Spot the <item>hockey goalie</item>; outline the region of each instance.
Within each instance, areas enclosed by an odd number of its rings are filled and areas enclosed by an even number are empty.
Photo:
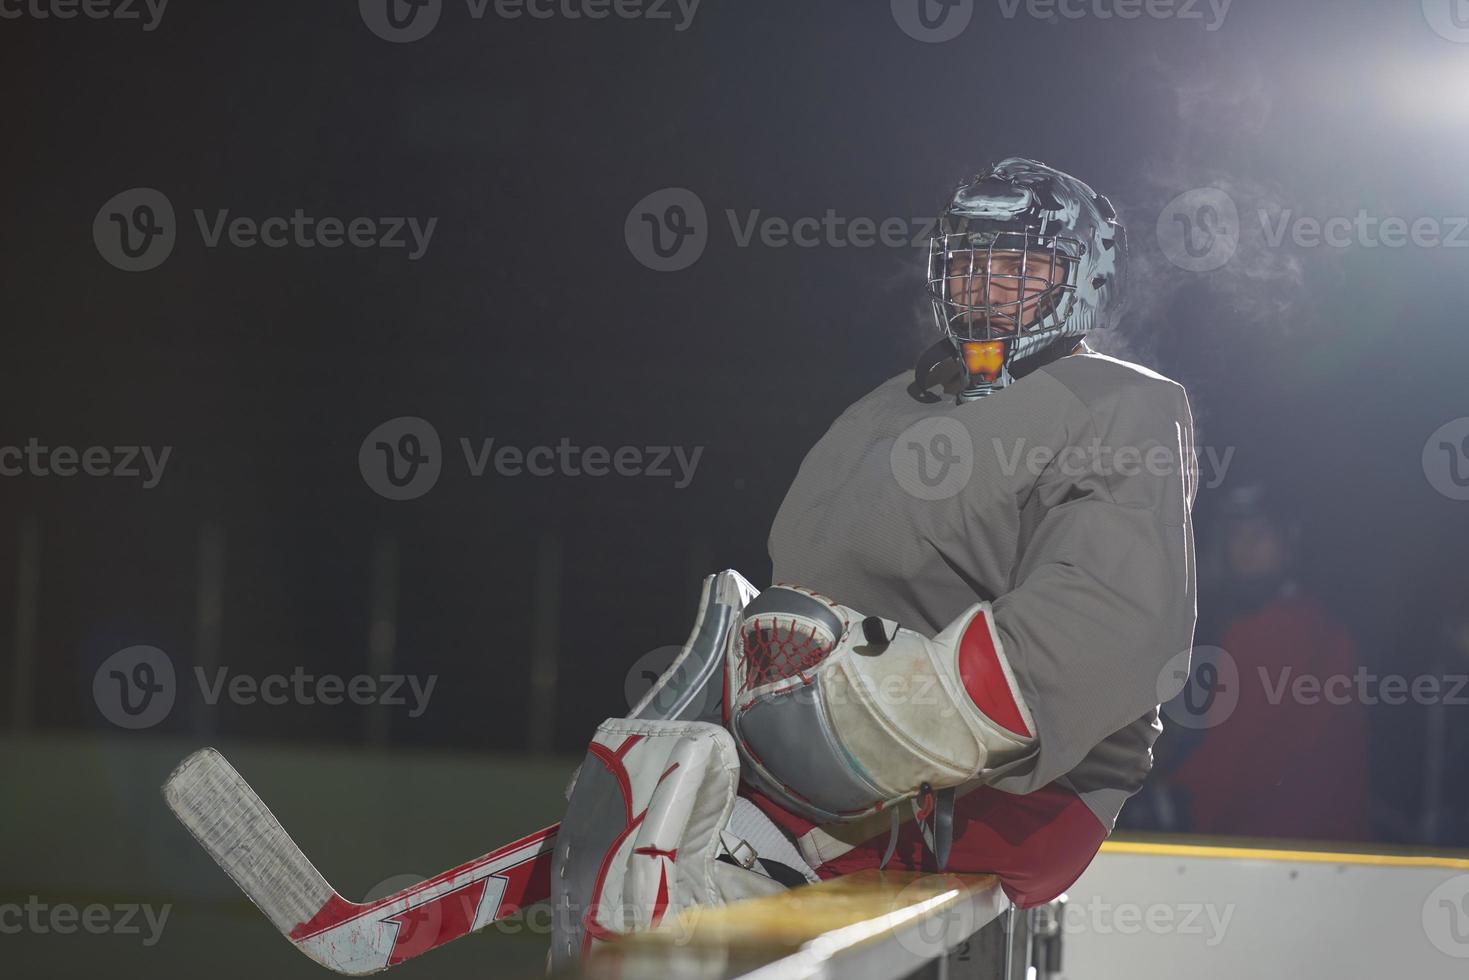
[[[1196,482],[1190,409],[1183,388],[1154,372],[1089,350],[1084,338],[1116,318],[1126,257],[1124,232],[1109,201],[1078,179],[1029,159],[1010,158],[961,183],[948,200],[931,241],[927,280],[939,339],[907,374],[889,380],[846,409],[804,459],[769,532],[774,585],[761,591],[732,570],[707,578],[691,635],[674,663],[629,715],[601,723],[574,778],[563,823],[371,906],[346,903],[327,886],[235,773],[218,757],[187,761],[169,782],[168,801],[200,840],[302,950],[344,973],[378,970],[539,900],[553,903],[552,965],[562,965],[621,935],[653,927],[694,906],[721,904],[871,868],[993,873],[1022,908],[1051,901],[1083,872],[1152,765],[1160,674],[1191,643],[1195,612],[1191,506]],[[469,911],[407,950],[399,926],[418,909],[470,893]]]
[[[759,592],[732,570],[709,579],[696,630],[680,659],[629,717],[602,724],[576,779],[555,856],[556,960],[572,957],[617,933],[649,927],[691,905],[716,903],[874,867],[996,873],[1014,902],[1027,907],[1052,900],[1080,875],[1147,774],[1159,731],[1158,681],[1167,662],[1190,647],[1195,614],[1190,509],[1194,488],[1191,418],[1183,388],[1149,370],[1092,352],[1083,339],[1116,313],[1125,259],[1124,232],[1108,200],[1079,180],[1035,161],[1009,158],[957,187],[929,247],[928,284],[941,341],[921,357],[914,375],[893,378],[847,408],[805,458],[768,536],[775,586]],[[946,466],[968,473],[958,486],[940,472]]]

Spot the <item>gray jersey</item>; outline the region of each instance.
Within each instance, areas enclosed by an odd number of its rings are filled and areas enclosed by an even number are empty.
[[[993,783],[1003,791],[1024,794],[1058,780],[1078,794],[1108,830],[1151,767],[1151,746],[1162,729],[1158,709],[1160,679],[1169,661],[1191,647],[1195,615],[1195,570],[1190,512],[1197,480],[1190,409],[1182,386],[1137,365],[1086,351],[1054,361],[989,397],[967,403],[922,403],[909,394],[906,374],[888,381],[847,409],[806,456],[776,518],[768,541],[775,581],[802,585],[870,615],[880,615],[932,637],[978,599],[991,600],[1004,649],[1036,721],[1039,752]]]

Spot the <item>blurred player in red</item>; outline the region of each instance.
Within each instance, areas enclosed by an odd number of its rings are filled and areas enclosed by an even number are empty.
[[[1367,701],[1381,695],[1361,666],[1351,634],[1296,581],[1298,524],[1268,503],[1266,490],[1256,483],[1233,492],[1225,503],[1213,559],[1220,567],[1220,582],[1206,593],[1218,611],[1217,643],[1238,667],[1239,700],[1213,720],[1205,715],[1202,739],[1169,781],[1186,794],[1189,828],[1203,834],[1357,841],[1369,836]],[[1234,698],[1218,698],[1216,705],[1230,705]]]

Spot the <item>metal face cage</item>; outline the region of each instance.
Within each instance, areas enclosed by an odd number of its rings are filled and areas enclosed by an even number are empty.
[[[981,341],[1010,339],[1063,326],[1071,312],[1086,246],[1077,237],[1046,235],[1034,230],[1017,231],[951,232],[937,234],[931,241],[928,268],[928,290],[938,323],[957,341]],[[1012,302],[990,303],[991,286],[1008,281],[1015,285],[1018,295]],[[996,253],[1020,255],[1020,269],[1015,272],[995,272],[994,261]]]

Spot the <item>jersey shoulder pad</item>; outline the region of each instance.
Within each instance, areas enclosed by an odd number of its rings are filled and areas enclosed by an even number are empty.
[[[1183,394],[1182,385],[1144,366],[1117,358],[1089,351],[1085,353],[1061,358],[1040,369],[1062,384],[1085,405],[1093,407],[1121,396],[1123,392],[1154,391],[1164,398],[1176,398]]]

